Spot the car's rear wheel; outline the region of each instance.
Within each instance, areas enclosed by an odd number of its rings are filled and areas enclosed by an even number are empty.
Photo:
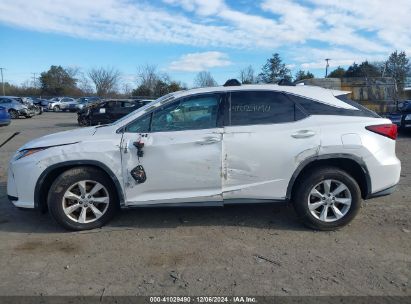
[[[18,111],[14,110],[15,109],[10,109],[9,112],[9,114],[12,119],[16,119],[19,118],[19,114]]]
[[[54,106],[53,109],[54,112],[56,112],[60,111],[60,107],[58,106]]]
[[[349,223],[355,216],[358,212],[361,206],[361,192],[359,187],[354,178],[344,171],[337,168],[321,168],[313,172],[302,177],[294,193],[293,200],[294,206],[298,215],[302,220],[305,225],[311,228],[321,230],[332,230],[340,228]]]
[[[63,173],[55,180],[50,189],[48,196],[48,204],[51,215],[57,222],[65,228],[71,230],[86,230],[100,227],[107,223],[114,215],[118,207],[118,201],[116,191],[112,181],[105,173],[98,169],[87,167],[77,167],[68,170]]]

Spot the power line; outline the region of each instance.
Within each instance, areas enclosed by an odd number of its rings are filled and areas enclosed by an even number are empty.
[[[3,70],[5,70],[5,68],[0,68],[1,73],[1,77],[2,85],[3,96],[5,96],[5,90],[3,76]]]

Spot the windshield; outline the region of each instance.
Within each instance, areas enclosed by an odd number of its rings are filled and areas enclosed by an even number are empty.
[[[157,103],[165,102],[170,100],[174,99],[174,93],[170,93],[168,94],[163,96],[139,108],[134,111],[123,117],[111,124],[112,125],[119,124],[124,121],[128,119],[130,117],[136,114],[137,112],[144,111],[149,108],[153,105]]]

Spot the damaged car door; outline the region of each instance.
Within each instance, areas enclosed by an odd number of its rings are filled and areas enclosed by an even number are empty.
[[[125,127],[121,146],[123,175],[127,205],[139,205],[165,203],[209,202],[222,202],[222,186],[221,181],[222,159],[222,130],[221,111],[224,95],[219,93],[209,93],[181,98],[163,105],[131,122]]]
[[[224,200],[235,199],[254,199],[285,200],[287,187],[292,174],[300,162],[307,157],[315,155],[320,144],[319,128],[313,123],[287,95],[281,92],[265,91],[237,91],[230,94],[228,98],[229,114],[229,123],[225,127],[223,145],[223,194]]]

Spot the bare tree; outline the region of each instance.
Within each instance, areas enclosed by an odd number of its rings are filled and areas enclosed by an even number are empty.
[[[209,87],[216,86],[218,85],[210,73],[211,72],[206,71],[202,71],[197,74],[194,80],[194,86],[197,87]]]
[[[239,78],[240,76],[240,82],[243,84],[253,84],[257,82],[256,79],[254,70],[252,66],[250,64],[249,66],[241,70],[240,73]]]
[[[122,86],[122,90],[123,94],[127,96],[131,96],[132,94],[132,89],[130,84],[128,83],[123,83]]]
[[[132,92],[133,96],[143,96],[158,97],[166,94],[171,92],[178,91],[184,89],[184,85],[179,82],[173,81],[168,74],[158,72],[155,65],[144,65],[138,67],[137,71],[138,83],[138,87]]]
[[[120,72],[113,68],[106,68],[100,67],[91,69],[88,73],[89,78],[92,80],[96,88],[97,94],[99,96],[105,96],[116,91],[120,78]]]
[[[79,67],[75,66],[67,66],[69,67],[64,67],[64,69],[71,78],[76,79],[77,79],[77,78],[81,73],[81,71]]]
[[[80,72],[77,81],[77,87],[86,94],[89,95],[90,95],[94,92],[93,87],[90,80],[84,73]]]

